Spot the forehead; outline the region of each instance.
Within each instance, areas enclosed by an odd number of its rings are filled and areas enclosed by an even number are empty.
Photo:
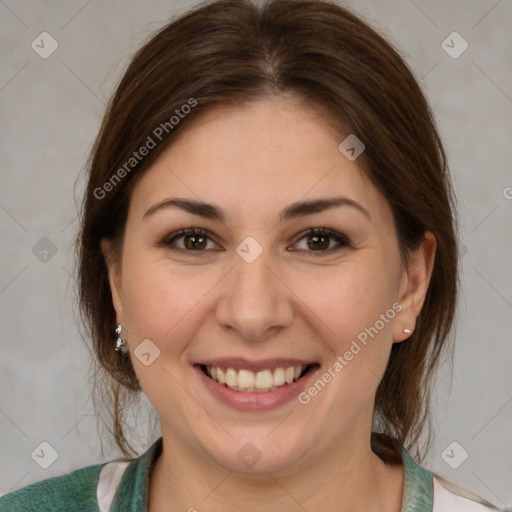
[[[343,195],[361,203],[378,218],[387,207],[386,202],[361,169],[357,162],[348,160],[337,148],[346,135],[339,133],[322,110],[313,108],[292,96],[280,96],[226,106],[216,106],[205,111],[188,125],[145,173],[135,188],[131,208],[142,214],[152,205],[171,196],[187,197],[219,204],[228,213],[234,210],[239,220],[245,215],[255,220],[256,212],[263,222],[268,222],[270,217],[264,218],[263,211],[271,215],[284,206],[297,201],[313,198]]]

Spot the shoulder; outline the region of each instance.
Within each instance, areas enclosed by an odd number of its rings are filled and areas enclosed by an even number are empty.
[[[436,475],[433,479],[433,512],[498,512],[498,509],[481,498],[466,490],[459,487]],[[507,512],[503,508],[503,512]]]
[[[105,463],[88,466],[60,476],[47,479],[22,488],[0,497],[0,512],[102,512],[110,510],[147,510],[147,486],[150,472],[152,465],[161,452],[163,438],[159,437],[145,453],[135,459],[121,458]]]
[[[499,510],[490,503],[470,492],[457,486],[438,475],[417,464],[404,447],[401,447],[402,457],[404,468],[404,487],[402,512],[422,511],[437,512],[498,512]],[[512,512],[512,509],[502,509],[502,512]]]
[[[99,474],[104,464],[98,464],[85,467],[60,476],[47,479],[27,486],[0,497],[0,512],[60,512],[77,511],[98,512],[97,489]]]

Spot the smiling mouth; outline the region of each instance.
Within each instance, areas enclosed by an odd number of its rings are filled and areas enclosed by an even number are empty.
[[[261,393],[273,391],[291,384],[304,377],[312,370],[319,366],[318,364],[310,364],[306,366],[297,366],[279,367],[272,370],[268,369],[256,372],[244,369],[237,370],[231,367],[223,368],[216,366],[211,366],[200,364],[199,367],[207,377],[232,390],[247,393]]]

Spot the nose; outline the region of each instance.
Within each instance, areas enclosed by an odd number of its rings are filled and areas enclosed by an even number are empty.
[[[250,264],[236,254],[234,258],[234,268],[227,275],[221,289],[221,296],[217,304],[216,313],[216,321],[225,328],[236,331],[240,338],[252,341],[264,341],[292,323],[293,317],[292,293],[283,281],[264,250],[261,255]]]

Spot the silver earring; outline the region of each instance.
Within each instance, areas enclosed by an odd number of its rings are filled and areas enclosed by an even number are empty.
[[[117,338],[115,350],[123,356],[125,356],[128,352],[128,346],[126,341],[121,338],[121,334],[122,328],[121,324],[119,324],[116,329],[115,333],[119,336]]]
[[[402,330],[404,331],[403,332],[406,334],[411,334],[411,330],[406,328]]]

